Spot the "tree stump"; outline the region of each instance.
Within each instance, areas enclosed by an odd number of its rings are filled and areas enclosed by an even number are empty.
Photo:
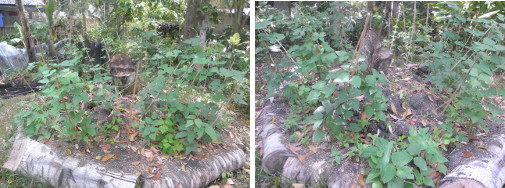
[[[133,93],[133,87],[135,80],[136,69],[135,68],[131,59],[126,55],[122,53],[118,53],[114,55],[113,55],[110,61],[110,72],[113,78],[115,84],[118,86],[119,90],[122,90],[124,94],[129,94]]]
[[[390,66],[393,55],[391,51],[386,48],[384,48],[376,33],[372,30],[369,29],[367,32],[363,42],[362,50],[361,51],[361,55],[365,56],[365,60],[359,62],[360,65],[365,64],[367,67],[366,71],[364,71],[363,75],[368,75],[372,73],[372,69],[376,69],[377,71],[382,73],[387,74],[388,68]]]

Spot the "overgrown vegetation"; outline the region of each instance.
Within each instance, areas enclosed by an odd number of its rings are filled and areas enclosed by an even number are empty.
[[[385,185],[394,187],[408,185],[435,186],[430,172],[447,173],[444,164],[447,160],[440,152],[451,146],[458,145],[477,132],[487,132],[485,119],[500,121],[497,116],[504,112],[493,103],[481,103],[486,98],[499,95],[505,98],[505,89],[497,87],[504,69],[503,65],[505,17],[502,2],[433,2],[418,4],[400,3],[402,14],[393,17],[393,11],[389,9],[390,3],[303,2],[293,3],[290,16],[262,2],[257,2],[256,7],[256,62],[276,62],[266,65],[260,76],[265,78],[266,91],[260,90],[261,86],[256,87],[265,99],[275,96],[281,96],[289,101],[292,108],[284,130],[294,133],[289,140],[307,145],[319,142],[325,137],[340,144],[331,146],[331,156],[337,165],[344,154],[338,150],[344,147],[352,150],[347,155],[357,160],[364,159],[368,161],[369,167],[366,173],[366,183],[381,187]],[[366,69],[366,65],[357,66],[358,71],[354,74],[357,46],[367,13],[371,13],[371,28],[384,37],[384,45],[395,51],[394,61],[428,67],[429,71],[425,83],[431,86],[428,90],[444,97],[443,109],[445,120],[429,132],[429,128],[410,129],[408,136],[400,137],[396,140],[388,140],[366,130],[370,124],[392,125],[386,114],[388,100],[383,94],[383,88],[394,90],[395,78],[389,80],[382,74],[374,70],[372,74],[365,76],[359,72]],[[270,185],[278,185],[276,181],[265,180],[268,173],[256,170],[261,182],[270,181]],[[277,54],[268,49],[276,45],[280,50]],[[414,16],[414,5],[419,10]],[[396,75],[401,78],[405,75]]]
[[[185,4],[170,1],[148,2],[132,5],[127,1],[113,2],[119,5],[112,13],[111,19],[101,18],[103,23],[86,30],[76,39],[64,39],[68,40],[76,40],[74,44],[78,43],[81,37],[104,42],[109,54],[120,52],[128,53],[140,66],[137,87],[141,87],[141,83],[145,83],[145,89],[141,90],[133,108],[129,106],[112,107],[122,94],[111,82],[111,77],[105,64],[81,64],[81,58],[86,58],[86,52],[69,43],[65,48],[67,58],[59,63],[54,60],[32,63],[29,68],[43,86],[40,94],[45,102],[37,103],[28,101],[22,103],[23,109],[16,117],[16,123],[25,125],[25,134],[40,139],[48,139],[53,135],[71,142],[92,144],[104,136],[108,136],[112,130],[117,131],[118,127],[114,124],[123,120],[119,116],[125,109],[131,114],[135,113],[131,109],[140,109],[135,115],[132,129],[139,132],[149,145],[157,146],[165,153],[171,154],[183,152],[187,155],[192,151],[196,151],[198,143],[211,142],[220,143],[219,129],[225,126],[228,118],[227,110],[233,106],[248,110],[249,70],[248,37],[242,37],[237,33],[226,36],[225,40],[208,42],[206,46],[202,46],[199,38],[193,38],[176,43],[180,36],[165,37],[157,33],[157,25],[164,21],[181,22],[180,17],[184,15]],[[102,126],[92,122],[92,110],[101,105],[113,110],[114,122]],[[115,30],[121,33],[111,32],[117,27],[126,29]],[[157,22],[149,22],[147,18],[157,19]],[[63,2],[62,11],[67,8]]]

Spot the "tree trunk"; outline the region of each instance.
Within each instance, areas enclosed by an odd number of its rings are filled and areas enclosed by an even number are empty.
[[[248,19],[243,18],[242,14],[245,4],[244,6],[245,2],[242,0],[239,1],[234,1],[235,4],[234,5],[232,8],[234,11],[232,23],[232,28],[234,33],[241,33],[246,20]]]
[[[83,24],[82,33],[85,41],[88,41],[87,34],[86,35],[87,29],[87,23],[86,14],[85,16],[86,12],[85,4],[83,1],[82,6],[82,10]]]
[[[286,11],[286,12],[288,16],[291,15],[291,9],[290,2],[288,1],[274,1],[274,3],[273,7],[279,9],[281,11]]]
[[[202,19],[202,23],[200,29],[200,43],[204,48],[206,45],[206,34],[208,29],[209,15],[210,14],[206,13],[203,20]]]
[[[28,19],[26,14],[25,11],[24,5],[22,0],[16,0],[16,6],[20,21],[22,27],[22,31],[24,36],[25,44],[25,48],[27,52],[29,60],[29,62],[35,62],[37,61],[36,57],[35,46],[31,31],[29,25]]]
[[[200,26],[203,20],[204,20],[204,16],[202,12],[196,9],[200,8],[204,0],[188,0],[186,12],[186,15],[184,23],[183,32],[183,39],[185,40],[197,36],[199,31],[200,31]]]

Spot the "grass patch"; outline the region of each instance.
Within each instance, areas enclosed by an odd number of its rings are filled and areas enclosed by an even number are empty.
[[[36,94],[32,94],[10,98],[11,99],[0,99],[0,123],[0,144],[0,152],[0,160],[0,164],[3,164],[7,159],[9,154],[16,136],[16,132],[18,125],[14,125],[13,122],[15,114],[19,112],[19,106],[17,103],[21,101],[28,101],[36,99]],[[39,188],[52,187],[33,179],[22,176],[11,171],[0,167],[0,188],[7,187],[26,187],[28,188],[35,187]]]

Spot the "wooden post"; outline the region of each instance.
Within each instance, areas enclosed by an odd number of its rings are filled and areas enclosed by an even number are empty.
[[[15,3],[16,7],[19,17],[22,28],[22,31],[24,36],[25,44],[25,48],[28,54],[29,62],[37,62],[34,41],[32,35],[29,25],[23,2],[22,0],[16,0]]]

